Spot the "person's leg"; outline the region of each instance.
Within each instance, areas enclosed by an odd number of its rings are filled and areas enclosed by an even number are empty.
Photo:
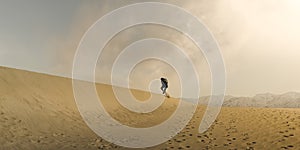
[[[165,94],[166,88],[166,86],[164,82],[162,82],[162,86],[161,89],[163,92],[163,94]]]
[[[166,92],[166,87],[164,87],[163,92],[164,95]]]

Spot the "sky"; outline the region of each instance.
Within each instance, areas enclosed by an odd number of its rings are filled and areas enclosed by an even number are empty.
[[[185,9],[202,21],[209,29],[219,44],[225,63],[227,79],[226,95],[249,96],[264,92],[281,93],[292,91],[300,92],[300,72],[298,68],[300,64],[300,19],[300,2],[296,0],[231,0],[227,1],[223,0],[212,1],[208,0],[164,1],[160,0],[159,2],[174,4]],[[71,77],[73,60],[78,45],[83,35],[92,24],[107,13],[118,8],[129,4],[147,1],[135,0],[122,1],[98,0],[83,1],[79,0],[67,0],[63,1],[57,0],[48,1],[44,0],[33,0],[21,1],[13,0],[7,1],[1,0],[0,5],[0,66],[15,68],[37,72],[67,77]],[[197,48],[190,40],[180,33],[168,28],[156,25],[139,25],[122,31],[109,42],[105,48],[101,61],[97,62],[96,73],[96,80],[100,82],[108,82],[111,69],[112,62],[127,45],[140,39],[149,37],[162,38],[173,42],[186,50],[198,67],[199,81],[202,95],[209,95],[211,86],[209,67],[203,54],[193,55]],[[162,61],[150,60],[138,64],[130,76],[130,83],[133,87],[143,89],[148,88],[152,80],[161,76],[167,76],[174,87],[179,85],[177,73]],[[123,80],[123,74],[118,74],[116,79]],[[153,15],[162,15],[161,12],[153,12]],[[170,58],[176,55],[169,53]],[[173,91],[171,86],[171,92],[176,93],[177,89]],[[187,64],[183,62],[183,66]]]

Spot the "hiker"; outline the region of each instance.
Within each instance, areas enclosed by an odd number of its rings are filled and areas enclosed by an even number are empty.
[[[165,78],[161,78],[161,81],[162,85],[161,89],[163,93],[164,94],[165,94],[168,87],[168,80]]]

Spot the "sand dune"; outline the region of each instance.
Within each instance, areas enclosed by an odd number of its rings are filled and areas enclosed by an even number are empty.
[[[71,79],[53,76],[8,68],[0,67],[0,135],[0,149],[104,149],[128,149],[105,141],[92,132],[84,122],[79,113],[75,104],[72,89],[72,83]],[[147,149],[300,149],[300,141],[300,109],[284,108],[273,108],[223,107],[216,121],[208,131],[202,134],[197,133],[198,127],[205,109],[205,105],[199,105],[193,118],[184,130],[167,142],[157,146]],[[97,89],[101,96],[104,97],[102,102],[109,113],[117,120],[127,125],[135,127],[146,127],[158,124],[170,116],[175,110],[178,104],[178,100],[171,98],[167,100],[158,109],[153,112],[145,114],[134,113],[122,107],[112,96],[112,87],[108,85],[97,84]],[[133,94],[140,100],[144,100],[151,95],[143,91],[132,90]],[[283,96],[279,101],[286,100]]]

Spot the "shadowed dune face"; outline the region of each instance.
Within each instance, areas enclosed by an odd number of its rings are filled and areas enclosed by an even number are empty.
[[[81,118],[75,103],[72,90],[72,83],[71,79],[64,78],[18,70],[0,67],[0,149],[98,149],[129,149],[115,145],[104,140],[91,131]],[[165,143],[146,149],[221,149],[299,149],[300,145],[300,113],[300,109],[276,108],[253,108],[223,107],[217,119],[209,130],[202,134],[198,134],[198,128],[206,106],[199,105],[192,119],[186,127],[177,135]],[[112,87],[108,85],[103,85],[97,84],[96,87],[102,103],[111,116],[123,124],[134,127],[149,127],[161,123],[174,112],[178,104],[178,100],[170,98],[165,100],[163,104],[156,110],[150,113],[142,114],[133,112],[121,106],[113,95]],[[143,101],[150,97],[150,93],[135,90],[131,90],[134,96],[139,100]]]
[[[130,89],[130,91],[135,98],[140,101],[144,101],[148,100],[151,96],[151,93],[149,92],[144,92],[136,90],[134,90]]]
[[[101,102],[106,110],[113,118],[122,123],[129,126],[141,128],[154,126],[162,122],[170,117],[174,112],[178,105],[178,99],[171,98],[167,99],[155,110],[150,113],[137,113],[129,110],[124,107],[120,104],[116,98],[112,88],[112,86],[106,85],[97,84],[96,86],[99,98],[101,99]],[[146,101],[147,99],[151,97],[151,94],[147,92],[136,90],[130,90],[123,88],[118,88],[118,90],[127,90],[128,92],[132,92],[133,96],[138,100]],[[160,96],[161,99],[164,96]]]

